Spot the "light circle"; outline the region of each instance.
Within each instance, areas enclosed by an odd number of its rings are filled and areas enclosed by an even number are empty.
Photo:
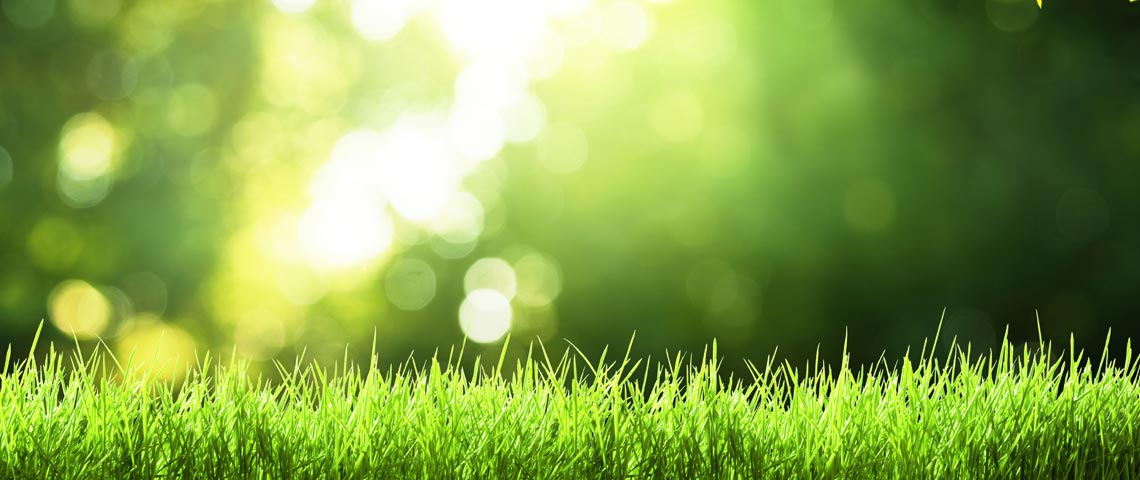
[[[396,308],[407,311],[419,310],[428,305],[435,296],[437,288],[436,274],[431,266],[422,260],[406,259],[398,262],[389,269],[385,281],[385,290],[390,301]]]
[[[488,289],[496,291],[509,300],[514,298],[517,290],[517,281],[515,271],[509,263],[499,258],[482,258],[471,265],[465,275],[464,280],[465,292],[470,293],[483,289]]]
[[[510,328],[512,314],[510,301],[498,291],[490,289],[481,289],[471,292],[461,304],[459,310],[459,316],[460,328],[469,339],[477,343],[492,343],[502,338]]]

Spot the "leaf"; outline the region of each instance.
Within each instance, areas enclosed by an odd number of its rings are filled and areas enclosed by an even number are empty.
[[[1037,5],[1040,7],[1038,8],[1042,8],[1042,0],[1037,0]],[[1134,0],[1129,0],[1132,1],[1136,1]]]

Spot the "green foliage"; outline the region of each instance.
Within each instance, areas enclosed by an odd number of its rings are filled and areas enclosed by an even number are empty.
[[[1004,340],[1000,351],[977,355],[968,347],[952,347],[944,358],[927,348],[890,366],[883,360],[870,369],[830,368],[817,361],[799,369],[770,357],[763,365],[749,364],[750,378],[723,377],[716,343],[699,358],[678,354],[658,363],[632,361],[628,350],[620,362],[587,359],[567,349],[559,359],[539,345],[509,373],[502,356],[494,367],[467,374],[442,358],[383,371],[374,362],[368,368],[277,365],[284,380],[274,384],[249,375],[241,362],[221,366],[207,357],[175,384],[160,383],[106,354],[63,356],[53,350],[43,363],[5,364],[0,391],[0,476],[11,478],[765,478],[1125,478],[1140,470],[1140,378],[1129,342],[1121,365],[1103,358],[1095,364],[1082,353],[1055,354],[1047,342],[1019,348]]]

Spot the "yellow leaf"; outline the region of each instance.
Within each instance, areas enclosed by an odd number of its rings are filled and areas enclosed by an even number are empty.
[[[1040,7],[1038,8],[1042,8],[1042,0],[1037,0],[1037,5]],[[1134,1],[1136,0],[1132,0],[1130,1]]]

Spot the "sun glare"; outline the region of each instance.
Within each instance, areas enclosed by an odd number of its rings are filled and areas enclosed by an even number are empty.
[[[444,35],[451,44],[470,58],[493,58],[521,60],[541,45],[546,33],[546,21],[542,2],[530,0],[491,0],[476,2],[468,0],[442,0],[439,9],[438,20]]]
[[[504,146],[506,133],[504,123],[494,108],[484,105],[480,105],[472,102],[465,104],[457,104],[453,106],[448,115],[447,130],[450,142],[455,149],[465,160],[474,163],[487,160],[497,155]]]
[[[285,251],[273,250],[281,262],[275,286],[292,305],[305,306],[323,299],[343,277],[357,283],[365,278],[351,273],[383,267],[384,288],[391,305],[406,312],[425,308],[436,296],[437,272],[427,260],[400,259],[402,251],[421,244],[443,260],[460,260],[474,252],[482,237],[501,230],[505,213],[500,203],[506,167],[502,154],[510,144],[530,149],[538,164],[553,173],[571,175],[585,163],[589,147],[585,132],[570,123],[551,122],[547,104],[532,89],[532,82],[555,75],[570,57],[568,50],[596,42],[615,51],[633,50],[649,40],[653,19],[644,6],[632,1],[602,4],[589,0],[492,0],[486,3],[463,0],[350,0],[346,10],[353,29],[367,41],[391,41],[421,15],[438,27],[439,37],[435,37],[457,62],[451,97],[427,103],[399,94],[399,100],[355,128],[332,130],[327,139],[338,138],[309,180],[309,203],[298,213],[288,214],[293,232]],[[267,30],[267,45],[282,44],[277,61],[266,64],[265,95],[276,106],[297,106],[310,113],[338,108],[357,71],[346,46],[323,41],[317,24],[304,13],[316,4],[313,0],[273,0],[281,12],[302,14],[276,19]],[[561,290],[561,275],[553,259],[534,253],[511,262],[489,257],[473,262],[464,279],[466,296],[459,313],[464,334],[478,343],[498,341],[510,328],[513,300],[522,308],[548,308]],[[108,169],[108,148],[95,148],[79,167],[95,176]],[[309,90],[329,98],[311,105],[297,98]],[[336,81],[320,74],[353,65],[346,77]],[[393,259],[391,266],[379,261],[380,257]]]
[[[298,223],[298,240],[305,255],[314,265],[332,269],[346,268],[374,260],[388,249],[393,239],[393,223],[383,204],[379,204],[368,198],[355,198],[350,195],[319,199],[302,214]]]
[[[423,116],[403,120],[386,133],[383,149],[378,154],[380,187],[397,214],[413,223],[428,221],[438,216],[448,198],[458,185],[462,173],[442,137],[442,125],[435,117]]]

